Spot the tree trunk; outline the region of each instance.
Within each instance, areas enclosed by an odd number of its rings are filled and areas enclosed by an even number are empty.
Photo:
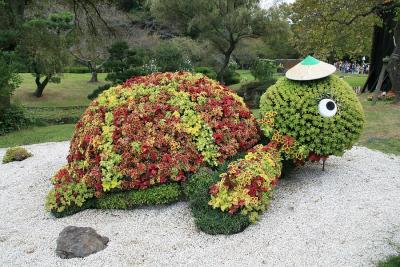
[[[52,76],[46,76],[42,83],[41,81],[40,83],[40,75],[36,75],[35,81],[37,86],[35,93],[34,91],[34,96],[38,97],[38,98],[42,96],[43,94],[43,92],[49,81],[51,77]]]
[[[222,83],[224,84],[224,77],[223,77],[227,68],[229,64],[230,58],[235,48],[236,44],[236,43],[231,42],[230,45],[230,46],[226,52],[224,54],[224,62],[222,66],[217,75],[217,79]]]
[[[88,66],[90,73],[91,71],[91,78],[89,82],[94,82],[92,83],[98,82],[98,78],[96,65],[94,62],[94,65],[91,61],[87,61],[87,68]]]
[[[89,82],[93,83],[97,83],[98,81],[98,76],[96,68],[95,70],[94,68],[91,72],[91,78]]]
[[[383,58],[388,57],[392,54],[394,48],[393,41],[393,33],[391,32],[394,28],[394,15],[392,11],[386,11],[379,15],[382,20],[382,26],[374,26],[374,30],[372,43],[372,47],[370,59],[370,66],[368,78],[362,90],[362,92],[375,90],[376,85],[383,65]]]
[[[388,66],[388,71],[390,79],[392,83],[393,89],[394,90],[396,94],[395,103],[400,103],[400,22],[398,22],[395,29],[394,34],[394,38],[396,42],[396,46],[390,58]]]

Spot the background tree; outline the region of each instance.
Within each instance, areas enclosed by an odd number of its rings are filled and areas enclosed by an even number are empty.
[[[398,0],[397,0],[393,3],[398,6],[395,11],[395,19],[394,17],[395,24],[393,33],[394,39],[394,43],[395,47],[392,54],[391,54],[388,66],[388,71],[394,90],[395,88],[396,94],[396,103],[400,103],[400,1]]]
[[[262,35],[261,38],[266,44],[269,48],[268,55],[263,58],[276,59],[294,59],[299,57],[299,53],[297,48],[292,44],[293,34],[292,26],[290,22],[290,7],[288,3],[284,3],[279,5],[275,5],[269,8],[267,12],[268,18],[266,21],[266,30],[267,34]]]
[[[12,59],[14,58],[13,53],[17,43],[19,32],[19,28],[23,18],[23,10],[17,2],[11,1],[4,1],[0,1],[0,109],[8,108],[10,105],[10,98],[13,90],[18,86],[19,82],[18,76],[15,72],[16,70],[14,62]]]
[[[218,70],[218,79],[223,82],[223,77],[229,63],[232,54],[241,40],[258,37],[264,29],[264,14],[259,7],[259,1],[255,0],[202,0],[196,1],[174,0],[153,0],[151,3],[151,13],[160,21],[173,24],[180,29],[187,35],[193,37],[198,37],[210,41],[223,57],[223,59]]]
[[[141,10],[145,8],[146,4],[146,0],[117,0],[117,6],[121,9],[127,12],[131,11],[132,10]]]
[[[292,18],[294,25],[295,37],[294,39],[299,49],[304,54],[310,53],[313,49],[317,54],[322,54],[331,58],[345,54],[360,53],[356,46],[361,46],[364,54],[372,42],[370,73],[364,89],[374,90],[376,86],[378,78],[382,68],[382,61],[384,57],[390,56],[388,72],[394,89],[397,93],[396,102],[400,102],[400,55],[400,48],[395,46],[395,40],[400,40],[399,17],[400,0],[355,0],[351,1],[343,0],[334,0],[321,2],[316,0],[297,0],[292,6]],[[365,38],[372,36],[372,41],[367,41]]]
[[[16,73],[15,66],[9,61],[13,60],[11,58],[12,54],[4,52],[0,53],[0,110],[10,107],[10,99],[13,92],[19,85],[21,81],[20,76]]]
[[[49,82],[60,82],[60,75],[63,71],[64,67],[68,64],[69,55],[68,54],[68,48],[70,44],[68,40],[68,32],[73,28],[73,15],[67,12],[51,14],[48,19],[33,19],[23,24],[23,37],[17,49],[18,54],[19,54],[29,70],[35,76],[35,82],[37,87],[34,93],[35,97],[41,97],[45,88]]]
[[[85,32],[77,31],[75,34],[75,39],[74,43],[70,49],[70,51],[76,61],[80,64],[87,67],[91,73],[91,77],[89,82],[98,82],[98,73],[102,68],[108,57],[108,51],[107,47],[109,44],[109,38],[104,38],[104,36],[95,36],[89,33]]]
[[[284,4],[278,5],[274,5],[266,11],[265,22],[265,31],[260,38],[254,39],[246,39],[239,43],[238,47],[234,53],[234,59],[244,67],[248,67],[259,58],[266,59],[277,59],[298,58],[298,52],[291,43],[291,39],[293,35],[289,22],[287,8],[288,10],[288,4]]]
[[[114,84],[122,83],[131,77],[145,74],[143,67],[150,59],[149,53],[146,49],[140,48],[130,48],[126,42],[122,41],[113,44],[109,49],[109,57],[104,64],[104,69],[108,72],[106,80],[110,81]]]
[[[183,70],[188,71],[193,71],[193,66],[191,56],[191,54],[186,51],[174,41],[169,40],[161,43],[155,48],[154,55],[155,63],[158,67],[160,72],[167,72],[167,71],[171,72]]]
[[[270,46],[264,41],[260,38],[255,39],[246,39],[240,42],[235,50],[232,55],[233,59],[239,64],[241,69],[248,69],[254,61],[255,62],[258,58],[270,58],[273,52]]]
[[[313,54],[318,57],[332,62],[336,59],[348,56],[355,58],[368,54],[371,48],[372,27],[375,21],[374,17],[362,17],[349,26],[338,25],[338,23],[333,20],[349,18],[356,11],[363,11],[366,1],[353,1],[335,0],[331,1],[305,0],[298,0],[291,5],[291,12],[290,17],[294,34],[293,39],[295,45],[302,55]],[[356,2],[359,4],[361,9],[356,9]]]

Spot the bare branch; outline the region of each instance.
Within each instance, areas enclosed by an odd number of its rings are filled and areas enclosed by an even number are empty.
[[[116,33],[115,32],[108,24],[104,19],[100,13],[100,12],[96,6],[92,1],[88,0],[89,6],[90,4],[96,13],[98,17],[101,21],[114,37],[116,36]]]

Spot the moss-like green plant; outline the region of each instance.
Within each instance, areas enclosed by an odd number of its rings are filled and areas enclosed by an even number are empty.
[[[400,265],[400,256],[393,256],[389,258],[384,261],[383,261],[378,264],[378,267],[399,267]]]
[[[169,183],[152,187],[145,190],[133,190],[109,193],[105,194],[100,198],[95,198],[89,199],[80,206],[75,205],[71,205],[67,208],[59,212],[53,209],[52,214],[58,218],[72,215],[86,209],[132,209],[140,206],[151,205],[164,205],[174,203],[178,201],[182,198],[182,189],[180,184],[176,183]]]
[[[163,205],[172,203],[176,202],[181,199],[182,193],[181,186],[177,183],[169,183],[149,188],[145,190],[132,190],[124,192],[106,194],[101,198],[96,199],[96,202],[94,208],[103,209],[132,209],[139,206],[148,205]]]
[[[192,212],[195,219],[195,223],[198,229],[206,233],[215,235],[216,234],[234,234],[243,231],[251,223],[248,217],[241,214],[232,214],[221,212],[221,210],[213,209],[208,203],[210,199],[209,190],[210,186],[214,184],[220,180],[219,176],[222,171],[212,171],[211,169],[201,168],[196,174],[192,175],[188,181],[184,184],[184,191],[189,201]]]
[[[15,161],[21,161],[32,156],[32,154],[22,147],[12,147],[14,148],[9,148],[3,158],[3,163],[7,163]]]
[[[339,156],[343,154],[345,150],[350,148],[360,136],[364,123],[364,114],[360,103],[356,95],[348,84],[334,75],[323,79],[304,82],[292,81],[282,77],[275,85],[271,86],[261,98],[260,105],[262,120],[261,118],[260,125],[266,136],[271,139],[277,131],[282,135],[293,136],[298,144],[298,152],[306,157],[310,155],[326,156],[335,155]]]

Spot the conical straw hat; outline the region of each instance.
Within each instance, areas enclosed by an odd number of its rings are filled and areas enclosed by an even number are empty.
[[[311,56],[307,56],[304,60],[286,72],[286,77],[291,80],[302,81],[317,80],[328,76],[332,74],[336,71],[336,67],[332,65],[318,60]]]

